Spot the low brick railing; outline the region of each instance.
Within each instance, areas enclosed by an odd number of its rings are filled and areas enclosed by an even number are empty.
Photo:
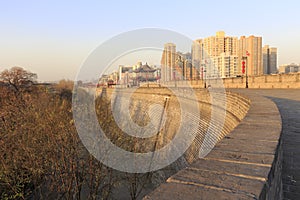
[[[214,87],[218,86],[216,87],[235,88],[245,88],[246,86],[246,81],[248,81],[248,87],[251,88],[263,88],[267,89],[278,88],[300,88],[300,72],[296,73],[282,74],[267,75],[253,76],[248,76],[246,79],[246,76],[226,78],[212,79],[204,79],[188,81],[171,81],[167,84],[175,85],[176,83],[177,87],[185,86],[188,82],[191,86],[198,88],[203,88],[206,86],[211,85]]]

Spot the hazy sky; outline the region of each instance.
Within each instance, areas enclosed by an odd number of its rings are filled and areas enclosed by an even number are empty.
[[[298,0],[290,1],[261,0],[233,1],[227,0],[199,1],[165,1],[161,0],[141,1],[112,1],[46,1],[14,0],[6,1],[2,0],[0,4],[0,70],[16,66],[20,66],[38,74],[40,80],[46,81],[51,80],[58,80],[64,78],[73,79],[81,65],[92,50],[103,42],[120,33],[136,29],[150,27],[169,29],[180,33],[192,39],[196,39],[213,35],[219,30],[223,30],[230,36],[252,35],[263,36],[263,44],[268,44],[278,48],[278,65],[292,62],[300,63],[300,4]]]

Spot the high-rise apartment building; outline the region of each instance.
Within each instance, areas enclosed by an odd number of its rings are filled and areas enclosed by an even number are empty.
[[[192,58],[190,63],[192,66],[189,72],[185,71],[182,73],[186,80],[191,79],[191,80],[209,78],[215,78],[220,77],[224,78],[229,77],[235,77],[239,75],[244,75],[242,68],[242,62],[245,61],[246,71],[247,75],[252,76],[257,76],[266,73],[274,73],[277,69],[277,49],[266,47],[267,50],[263,49],[266,53],[265,62],[263,62],[263,58],[262,37],[252,36],[247,37],[242,35],[239,40],[238,37],[226,36],[224,31],[218,31],[215,36],[206,37],[202,39],[198,39],[193,42],[191,56]],[[168,81],[173,80],[175,76],[173,72],[183,69],[185,67],[180,67],[183,61],[177,62],[181,64],[176,66],[176,59],[179,57],[176,54],[176,48],[173,43],[166,44],[162,58],[162,80]]]
[[[192,63],[193,67],[199,71],[200,69],[200,60],[203,56],[203,50],[202,52],[203,47],[203,43],[201,42],[201,38],[200,40],[195,40],[192,45],[191,54]]]
[[[233,37],[225,36],[225,32],[221,31],[218,31],[215,36],[211,36],[203,39],[194,40],[198,45],[198,50],[194,52],[198,52],[199,53],[195,56],[200,55],[200,58],[206,54],[209,56],[219,56],[223,53],[227,53],[231,55],[237,55],[238,45],[238,39],[237,37]],[[205,50],[204,51],[204,52],[201,51]]]
[[[233,37],[225,36],[225,31],[218,31],[215,36],[211,36],[203,39],[195,40],[192,49],[192,57],[193,63],[196,67],[198,66],[200,74],[200,78],[206,77],[211,78],[222,76],[218,71],[220,70],[219,61],[219,56],[221,60],[222,59],[221,55],[232,56],[230,55],[237,56],[238,52],[238,37]],[[234,76],[237,74],[232,74],[229,76]],[[235,70],[229,70],[232,71],[237,71]]]
[[[262,46],[262,37],[257,37],[252,35],[248,37],[242,36],[241,35],[239,42],[238,57],[239,55],[239,66],[237,72],[240,75],[242,75],[241,62],[242,64],[243,57],[246,58],[246,66],[247,74],[251,76],[263,75],[263,71]]]
[[[264,74],[269,74],[276,73],[278,71],[277,68],[277,48],[271,47],[268,46],[270,45],[265,45],[262,50],[263,54],[263,68]]]
[[[201,40],[199,40],[199,42],[204,51],[210,56],[218,56],[222,53],[225,52],[225,33],[222,31],[220,31],[216,33],[216,36],[212,36],[205,38]]]
[[[164,48],[161,60],[161,80],[164,82],[170,81],[174,79],[175,70],[176,52],[176,45],[172,43],[166,43],[164,46]]]

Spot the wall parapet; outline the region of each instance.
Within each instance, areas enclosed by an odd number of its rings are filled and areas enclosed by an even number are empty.
[[[300,88],[300,72],[296,73],[282,74],[267,75],[255,76],[248,76],[248,87],[251,88],[262,88],[266,89],[275,88]],[[171,84],[178,86],[176,87],[181,87],[182,85],[186,85],[187,81],[190,85],[196,88],[202,88],[211,84],[215,86],[218,81],[218,85],[222,85],[219,83],[220,79],[199,79],[201,80],[183,81],[175,81],[168,83]],[[246,79],[245,75],[240,77],[224,78],[222,79],[224,87],[227,88],[245,88],[246,86]]]
[[[289,74],[279,74],[271,75],[253,76],[249,76],[248,79],[248,87],[251,88],[300,88],[300,84],[299,77],[300,73],[293,73]],[[237,77],[235,78],[223,79],[223,83],[226,88],[245,88],[246,84],[246,78],[244,77]]]

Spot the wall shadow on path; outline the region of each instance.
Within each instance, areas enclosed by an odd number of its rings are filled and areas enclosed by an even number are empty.
[[[291,199],[300,199],[300,101],[285,99],[284,98],[268,97],[270,99],[276,104],[280,112],[282,120],[282,132],[281,136],[282,144],[283,155],[282,172],[283,194],[284,198]]]

